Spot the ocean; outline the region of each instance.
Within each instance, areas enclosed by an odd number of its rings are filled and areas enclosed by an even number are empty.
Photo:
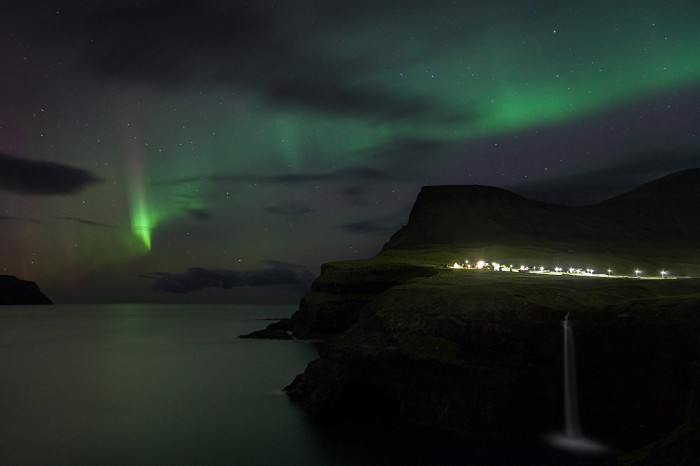
[[[530,459],[553,465],[562,457],[543,454],[541,446],[490,445],[479,441],[459,449],[437,437],[424,442],[424,438],[408,432],[391,421],[354,419],[312,420],[281,391],[317,355],[313,342],[241,339],[237,336],[265,327],[266,319],[288,317],[295,310],[294,306],[208,305],[106,305],[0,306],[0,465],[208,465],[269,466],[290,465],[319,466],[485,464],[509,464]]]

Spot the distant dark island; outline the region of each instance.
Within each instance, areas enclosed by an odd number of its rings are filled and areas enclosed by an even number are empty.
[[[576,338],[582,431],[622,452],[615,459],[622,464],[691,464],[700,454],[700,278],[700,241],[700,168],[677,172],[594,206],[568,207],[533,201],[503,189],[480,186],[424,186],[415,202],[407,225],[393,235],[378,255],[370,259],[327,263],[290,320],[275,323],[251,337],[326,337],[319,346],[319,357],[285,390],[309,412],[320,416],[338,416],[347,411],[387,410],[407,422],[461,435],[486,434],[527,438],[563,429],[562,322],[567,313]],[[449,269],[446,265],[467,260],[568,268],[613,270],[629,279]],[[635,278],[635,274],[660,277],[654,281]]]
[[[19,279],[16,277],[8,275],[0,275],[0,305],[18,305],[41,304],[52,304],[51,300],[42,293],[36,283]]]

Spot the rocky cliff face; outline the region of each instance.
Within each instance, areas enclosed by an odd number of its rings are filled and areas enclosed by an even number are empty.
[[[325,416],[339,411],[389,409],[408,422],[454,432],[536,437],[562,428],[562,318],[568,311],[576,337],[583,432],[626,451],[663,438],[648,449],[637,451],[628,458],[629,464],[658,459],[684,465],[687,458],[699,457],[700,387],[700,280],[684,277],[700,275],[700,238],[671,212],[676,206],[683,215],[700,219],[700,202],[692,202],[698,191],[697,169],[670,176],[596,206],[572,208],[531,201],[501,189],[475,186],[423,188],[416,202],[407,225],[393,236],[378,256],[367,260],[326,264],[292,321],[313,332],[339,335],[320,344],[319,357],[288,388],[288,393],[310,412]],[[487,255],[496,253],[529,261],[544,257],[563,265],[577,261],[598,261],[607,268],[633,270],[638,263],[646,270],[672,270],[684,279],[654,280],[540,276],[446,269],[444,264],[469,253]]]
[[[689,417],[690,393],[697,393],[700,387],[691,375],[691,363],[700,355],[700,325],[698,283],[694,281],[632,283],[613,287],[601,280],[583,280],[548,277],[507,277],[469,272],[414,280],[384,292],[361,313],[358,323],[342,336],[325,341],[320,348],[320,357],[289,388],[290,397],[301,401],[309,412],[324,414],[358,406],[371,410],[376,399],[392,405],[398,415],[410,422],[465,433],[488,433],[501,436],[538,436],[562,429],[562,318],[569,311],[576,338],[583,432],[605,440],[620,449],[634,448],[666,435]]]
[[[361,309],[386,290],[414,278],[434,275],[438,271],[433,267],[396,263],[385,263],[377,264],[370,261],[354,261],[350,263],[344,262],[323,264],[320,276],[313,282],[311,291],[301,299],[298,312],[294,314],[293,319],[296,323],[306,327],[312,334],[341,334],[357,321]]]
[[[21,280],[13,276],[4,275],[0,275],[0,304],[10,305],[27,304],[52,304],[48,297],[45,296],[34,282]]]

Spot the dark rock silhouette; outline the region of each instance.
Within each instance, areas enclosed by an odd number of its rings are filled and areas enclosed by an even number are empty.
[[[0,275],[0,305],[41,304],[52,304],[51,300],[42,293],[36,283],[19,279],[17,277],[6,275]]]
[[[516,245],[525,242],[531,245],[554,243],[569,243],[579,246],[618,245],[648,247],[665,247],[669,244],[699,245],[700,219],[697,214],[700,203],[700,169],[688,169],[645,184],[631,191],[595,205],[582,207],[563,206],[530,200],[504,189],[482,186],[424,186],[419,194],[410,215],[408,224],[391,237],[383,250],[419,248],[439,244],[462,245],[505,242]]]
[[[583,430],[625,452],[663,438],[648,448],[632,452],[626,459],[630,465],[668,461],[682,465],[699,456],[700,374],[700,279],[685,277],[700,277],[700,201],[700,169],[676,173],[594,206],[575,208],[532,201],[502,189],[478,186],[446,186],[422,188],[406,226],[394,234],[378,255],[367,260],[326,263],[286,329],[300,336],[333,334],[319,345],[319,356],[286,390],[311,413],[324,416],[345,411],[388,409],[407,422],[454,432],[528,437],[562,429],[560,321],[568,311],[576,335]],[[594,264],[620,272],[626,270],[631,278],[602,279],[449,270],[444,265],[468,257],[565,266]],[[640,280],[633,277],[636,266],[650,275],[669,269],[679,280]]]
[[[700,234],[700,218],[697,214],[700,203],[700,169],[694,168],[677,172],[645,184],[631,191],[612,198],[593,207],[592,210],[598,214],[615,220],[626,227],[664,234],[657,237],[661,243],[666,244],[680,241],[697,245]]]

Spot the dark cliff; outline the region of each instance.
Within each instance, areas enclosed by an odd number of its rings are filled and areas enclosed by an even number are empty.
[[[625,451],[666,436],[675,428],[700,413],[690,402],[700,394],[700,383],[693,379],[691,366],[700,356],[700,284],[695,280],[643,281],[622,278],[614,286],[605,280],[557,277],[509,276],[503,274],[468,272],[413,280],[385,291],[362,311],[358,323],[341,336],[326,340],[320,346],[319,357],[288,389],[290,396],[300,402],[308,412],[320,415],[339,414],[348,408],[378,410],[377,400],[407,422],[467,434],[540,438],[562,428],[562,318],[569,312],[576,339],[583,431]]]
[[[613,219],[626,227],[662,234],[662,241],[676,242],[680,240],[697,245],[700,234],[700,218],[697,214],[700,203],[700,169],[694,168],[677,172],[645,184],[633,190],[591,207],[591,211],[598,215]]]
[[[319,345],[319,357],[288,388],[288,394],[313,414],[328,415],[354,410],[388,409],[409,423],[452,432],[541,437],[545,433],[561,429],[562,342],[561,320],[568,311],[576,335],[583,431],[625,452],[650,444],[624,458],[628,464],[687,463],[700,456],[700,313],[700,280],[687,277],[700,277],[700,213],[698,169],[676,173],[594,206],[574,208],[532,201],[502,189],[476,186],[425,187],[418,196],[407,225],[393,235],[380,253],[369,260],[327,263],[291,321],[311,333],[336,334]],[[451,271],[444,265],[467,258],[607,269],[634,276],[635,268],[658,277],[660,269],[671,271],[675,280],[530,275],[471,270]]]
[[[499,188],[482,186],[429,186],[422,188],[411,211],[408,223],[391,237],[383,250],[421,248],[428,246],[444,244],[455,245],[492,244],[502,242],[517,244],[525,242],[537,244],[571,242],[590,244],[610,243],[610,238],[619,237],[633,239],[633,235],[617,224],[586,210],[529,200],[516,194]]]
[[[21,280],[13,276],[5,275],[0,275],[0,305],[46,304],[52,304],[51,300],[42,293],[36,283],[29,281]]]
[[[700,204],[700,169],[688,169],[645,184],[631,191],[592,206],[578,207],[563,206],[530,200],[503,189],[484,186],[433,186],[423,187],[410,214],[408,224],[395,233],[383,249],[397,249],[425,248],[433,245],[467,245],[500,243],[537,245],[559,243],[597,248],[611,246],[665,247],[680,244],[697,247],[700,243],[700,218],[696,215]]]

